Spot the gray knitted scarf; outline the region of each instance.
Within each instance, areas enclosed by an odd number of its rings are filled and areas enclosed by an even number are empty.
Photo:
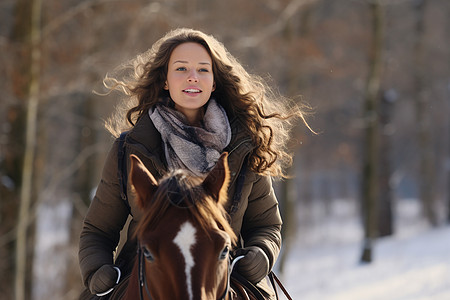
[[[185,116],[181,113],[166,105],[159,104],[155,106],[153,110],[149,110],[150,117],[156,128],[160,133],[165,146],[165,154],[169,169],[173,169],[182,168],[187,169],[199,176],[211,170],[216,163],[222,151],[229,143],[231,139],[231,130],[227,116],[224,110],[214,99],[210,99],[207,106],[204,116],[202,126],[198,127],[188,125]]]

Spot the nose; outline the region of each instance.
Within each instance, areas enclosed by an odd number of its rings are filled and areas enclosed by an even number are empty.
[[[195,70],[191,70],[193,71],[189,72],[188,78],[188,82],[198,82],[198,75],[196,71]]]

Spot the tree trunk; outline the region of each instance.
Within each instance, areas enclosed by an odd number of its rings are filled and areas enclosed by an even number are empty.
[[[414,58],[413,64],[414,68],[414,93],[416,109],[417,127],[417,134],[419,153],[419,196],[422,203],[423,211],[425,217],[432,226],[437,226],[438,222],[435,204],[435,177],[434,158],[432,136],[432,131],[431,119],[429,111],[430,106],[429,99],[426,95],[426,82],[424,52],[425,48],[424,19],[426,0],[415,1],[416,23],[415,33]]]
[[[30,71],[29,94],[27,106],[25,150],[22,174],[22,184],[20,194],[20,203],[18,219],[16,245],[15,300],[24,300],[26,297],[26,287],[27,275],[31,273],[27,271],[28,254],[27,250],[28,225],[31,218],[30,208],[32,200],[34,159],[36,146],[36,134],[40,84],[40,67],[41,53],[40,48],[41,26],[41,0],[33,0],[31,3],[31,29],[30,33],[31,43],[31,58]]]
[[[380,104],[379,115],[380,134],[379,167],[380,165],[379,174],[379,199],[377,225],[378,230],[377,233],[377,237],[389,236],[393,234],[393,220],[392,205],[393,199],[391,184],[391,163],[390,159],[391,147],[390,138],[392,134],[392,118],[391,113],[393,110],[393,105],[396,97],[394,92],[383,92]]]
[[[364,243],[361,258],[361,262],[372,262],[372,248],[373,240],[377,234],[377,209],[376,204],[378,196],[377,192],[378,186],[378,153],[379,149],[378,144],[378,101],[380,86],[380,82],[382,63],[383,27],[383,14],[382,7],[378,1],[374,1],[370,3],[370,7],[372,18],[372,44],[370,56],[370,66],[365,95],[364,114],[366,128],[364,142],[362,185],[362,203],[364,226]]]
[[[283,250],[278,260],[279,272],[283,273],[288,255],[293,244],[297,231],[296,198],[293,194],[293,183],[295,186],[296,178],[287,178],[280,183],[281,192],[280,203],[280,208],[283,219],[282,235],[283,241]],[[314,3],[300,8],[298,14],[301,20],[298,30],[293,21],[293,17],[286,20],[283,31],[283,35],[286,45],[290,45],[296,34],[304,38],[309,35],[311,26],[311,16],[314,10]],[[302,62],[293,62],[287,72],[288,76],[287,81],[287,86],[288,96],[294,97],[298,92],[298,84],[301,80],[302,76],[301,70],[297,66]],[[291,151],[295,153],[299,146],[291,141],[288,146]],[[299,127],[294,127],[291,132],[291,136],[298,136]],[[293,165],[285,172],[290,175],[295,169],[295,159]],[[291,16],[295,16],[294,12]]]

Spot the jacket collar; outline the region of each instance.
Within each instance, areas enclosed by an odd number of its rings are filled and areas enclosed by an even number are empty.
[[[129,143],[133,147],[134,147],[140,152],[152,160],[157,170],[161,174],[163,174],[167,168],[166,167],[163,143],[160,134],[149,117],[148,113],[144,113],[138,120],[135,125],[130,131],[128,135]]]
[[[128,142],[135,147],[144,155],[150,158],[154,163],[156,168],[161,175],[167,170],[165,159],[164,148],[160,133],[158,131],[151,120],[148,113],[143,113],[134,126],[128,135]],[[231,143],[223,150],[229,152],[228,162],[231,172],[231,183],[233,183],[242,166],[244,159],[255,147],[252,143],[251,139],[240,120],[234,116],[230,120],[230,125],[232,132]]]

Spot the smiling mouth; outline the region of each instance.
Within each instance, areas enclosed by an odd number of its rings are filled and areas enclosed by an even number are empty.
[[[183,91],[183,92],[190,93],[201,93],[202,91],[198,89],[186,89],[184,90]]]

